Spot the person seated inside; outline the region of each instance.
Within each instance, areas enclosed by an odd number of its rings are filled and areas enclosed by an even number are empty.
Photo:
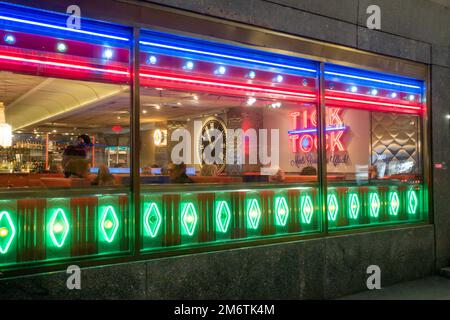
[[[313,176],[317,176],[317,170],[316,168],[311,166],[306,166],[308,167],[303,168],[300,174],[302,175]]]
[[[74,171],[68,171],[65,169],[78,165],[80,167],[87,157],[87,152],[88,148],[91,144],[91,141],[88,135],[85,134],[78,136],[76,144],[68,146],[64,151],[63,155],[62,166],[64,169],[64,174],[67,179],[74,174]],[[71,164],[68,164],[73,161],[76,161]]]
[[[210,164],[206,164],[202,166],[200,174],[202,176],[217,176],[217,167],[214,165]]]
[[[68,160],[64,168],[64,173],[66,178],[82,178],[84,179],[88,177],[89,173],[89,164],[88,160],[80,158],[73,158],[69,160]]]
[[[99,167],[99,168],[97,176],[92,182],[91,184],[93,185],[105,187],[106,186],[114,186],[115,184],[115,180],[114,176],[110,173],[109,168],[104,164]]]
[[[169,169],[170,175],[170,182],[173,183],[192,183],[193,181],[187,176],[186,171],[186,165],[183,163],[177,165],[172,163]]]
[[[269,181],[272,182],[284,182],[285,180],[285,172],[280,168],[278,168],[278,169],[274,175],[270,176]]]

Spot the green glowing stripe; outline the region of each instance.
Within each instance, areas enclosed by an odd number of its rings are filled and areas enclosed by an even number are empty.
[[[187,202],[189,203],[185,203],[182,211],[181,218],[184,229],[189,236],[193,235],[197,224],[198,218],[198,216],[195,208],[193,203],[191,202]]]
[[[218,228],[220,232],[225,233],[227,232],[230,224],[231,218],[231,213],[227,202],[223,200],[216,202],[216,221]]]
[[[7,253],[16,234],[16,230],[14,226],[14,224],[11,218],[10,213],[6,211],[2,211],[1,213],[0,211],[0,252],[1,254],[5,254]]]
[[[350,193],[349,196],[349,212],[350,218],[355,219],[357,219],[360,211],[360,203],[358,195],[355,193]]]
[[[159,231],[162,221],[162,217],[159,209],[156,203],[152,202],[148,207],[144,215],[144,226],[147,233],[151,238],[155,238],[157,235]]]
[[[417,192],[413,190],[409,190],[408,193],[408,214],[414,215],[417,213],[418,203],[418,199],[416,193]]]
[[[249,204],[248,206],[247,215],[249,224],[251,229],[257,229],[261,218],[261,212],[259,204],[257,200],[258,199],[251,199]]]
[[[301,198],[301,206],[300,204],[301,209],[302,221],[307,224],[311,223],[314,211],[314,206],[313,208],[312,200],[310,195],[303,195]]]
[[[65,212],[62,208],[58,208],[58,209],[54,211],[50,220],[49,225],[49,231],[50,237],[54,245],[60,248],[64,245],[66,239],[69,232],[70,226]]]
[[[328,206],[328,219],[334,222],[336,220],[339,210],[339,206],[336,195],[334,194],[328,194],[328,202],[327,200]]]
[[[286,199],[286,198],[281,196],[275,198],[275,207],[276,219],[277,225],[284,226],[286,225],[289,214],[289,210]]]
[[[381,204],[379,196],[377,192],[371,192],[369,195],[369,200],[370,216],[376,218],[379,216],[379,212],[380,210]]]
[[[119,221],[117,217],[117,215],[113,206],[108,206],[104,208],[100,225],[100,228],[104,237],[108,243],[109,243],[113,242],[118,230],[119,226]]]
[[[398,194],[396,191],[391,191],[389,197],[389,214],[395,216],[398,214],[400,206],[400,202]]]

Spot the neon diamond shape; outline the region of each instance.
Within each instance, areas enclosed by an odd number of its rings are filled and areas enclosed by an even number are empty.
[[[257,229],[261,218],[261,212],[259,204],[257,200],[258,199],[251,199],[247,210],[248,222],[250,226],[251,229]]]
[[[351,193],[349,197],[349,213],[351,218],[353,219],[357,219],[359,214],[360,208],[360,202],[357,194],[355,193]]]
[[[335,194],[328,194],[328,219],[332,221],[336,221],[337,216],[339,209],[339,204],[338,206],[337,198]]]
[[[162,221],[162,217],[158,207],[156,203],[152,202],[148,207],[144,215],[144,226],[147,233],[151,238],[155,238],[157,235],[159,231]]]
[[[60,248],[63,246],[68,235],[70,226],[65,212],[62,208],[58,208],[52,215],[49,224],[50,237],[54,245]]]
[[[230,224],[231,218],[231,213],[227,202],[223,200],[222,200],[218,202],[216,212],[216,221],[218,228],[220,232],[225,233],[227,232]]]
[[[101,230],[105,239],[109,243],[113,242],[118,230],[119,226],[119,221],[117,217],[117,215],[113,206],[107,206],[103,211],[101,222],[100,227],[101,225]]]
[[[285,197],[277,197],[275,201],[275,208],[277,223],[279,225],[284,226],[286,225],[289,214],[289,210],[286,199]]]
[[[314,211],[314,208],[312,202],[311,196],[307,195],[301,198],[301,209],[302,219],[304,223],[310,224],[311,222]]]
[[[418,201],[416,193],[414,190],[410,190],[408,193],[408,213],[413,215],[416,214],[418,205]]]
[[[194,206],[192,202],[187,202],[184,206],[181,216],[182,224],[184,228],[184,229],[189,236],[193,235],[197,224],[198,218],[198,216]]]
[[[381,203],[379,198],[378,193],[374,192],[372,193],[370,193],[369,198],[370,208],[370,216],[376,218],[379,216],[380,206],[381,208]]]
[[[389,210],[390,215],[394,215],[395,216],[397,215],[399,211],[400,203],[398,195],[398,193],[394,191],[390,193],[389,202],[390,203]]]
[[[9,212],[5,211],[1,211],[3,212],[0,212],[0,253],[5,255],[8,251],[14,238],[15,238],[16,232],[14,225]]]

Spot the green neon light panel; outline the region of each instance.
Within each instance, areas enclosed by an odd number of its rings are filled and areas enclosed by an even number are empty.
[[[312,200],[310,195],[305,195],[301,197],[301,209],[302,221],[307,224],[311,223],[314,211]]]
[[[276,197],[275,200],[275,206],[276,220],[278,225],[282,226],[286,226],[287,221],[289,214],[289,210],[286,199],[285,197]]]
[[[418,203],[418,199],[416,193],[417,192],[413,190],[409,190],[408,193],[408,214],[414,215],[417,213]]]
[[[191,202],[187,202],[189,203],[184,204],[183,210],[181,215],[181,219],[183,227],[185,231],[189,236],[193,236],[198,220],[198,216],[195,208],[193,203]]]
[[[357,219],[360,211],[360,203],[358,195],[355,193],[350,193],[349,196],[349,212],[350,218],[355,219]]]
[[[12,242],[15,237],[16,233],[16,230],[13,223],[10,213],[6,211],[2,211],[1,213],[0,211],[0,253],[2,254],[6,254],[9,250]]]
[[[389,195],[389,214],[395,216],[398,214],[400,206],[400,202],[398,194],[396,191],[392,191]]]
[[[328,219],[334,222],[336,219],[339,211],[339,207],[336,195],[334,194],[328,194]]]
[[[373,192],[369,194],[369,206],[370,216],[376,218],[379,216],[379,212],[380,210],[381,204],[379,196],[377,192]]]
[[[49,224],[49,232],[52,242],[56,247],[61,248],[64,244],[68,235],[70,227],[65,211],[61,208],[54,211],[51,217]]]
[[[227,232],[230,224],[231,218],[231,214],[230,209],[227,202],[223,200],[217,202],[216,207],[216,221],[218,228],[220,232],[225,233]]]
[[[152,202],[147,208],[144,215],[144,225],[146,233],[152,238],[154,238],[157,236],[161,226],[162,221],[162,217],[159,209],[156,203]]]
[[[249,202],[247,213],[248,221],[249,224],[251,229],[257,229],[261,218],[261,212],[259,204],[257,200],[258,199],[251,199]]]
[[[119,226],[119,221],[117,215],[113,206],[108,206],[104,208],[100,224],[100,228],[105,239],[108,243],[109,243],[113,242],[118,230]]]

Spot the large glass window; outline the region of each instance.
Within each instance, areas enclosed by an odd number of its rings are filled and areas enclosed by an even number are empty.
[[[125,185],[129,183],[130,168],[129,121],[129,43],[130,33],[127,29],[95,21],[83,20],[83,30],[69,29],[63,24],[68,20],[65,16],[41,11],[37,16],[36,11],[21,7],[5,5],[4,9],[8,14],[0,18],[0,123],[2,136],[0,140],[0,188],[57,188]]]
[[[143,229],[144,247],[153,248],[163,245],[169,236],[172,245],[205,242],[213,236],[222,240],[275,234],[321,230],[320,216],[317,212],[317,130],[318,64],[303,59],[241,47],[156,32],[142,31],[141,45],[141,184],[143,192],[142,221],[159,220],[157,212],[172,205],[171,218],[164,216],[161,220],[180,225],[177,229],[170,231],[165,240]],[[178,194],[170,196],[158,195],[159,191],[169,190],[173,189]],[[217,230],[211,234],[210,223]]]
[[[405,78],[333,65],[329,64],[325,69],[327,139],[328,205],[329,225],[331,229],[407,221],[420,221],[424,218],[423,196],[423,162],[421,150],[421,117],[424,111],[423,82]]]

